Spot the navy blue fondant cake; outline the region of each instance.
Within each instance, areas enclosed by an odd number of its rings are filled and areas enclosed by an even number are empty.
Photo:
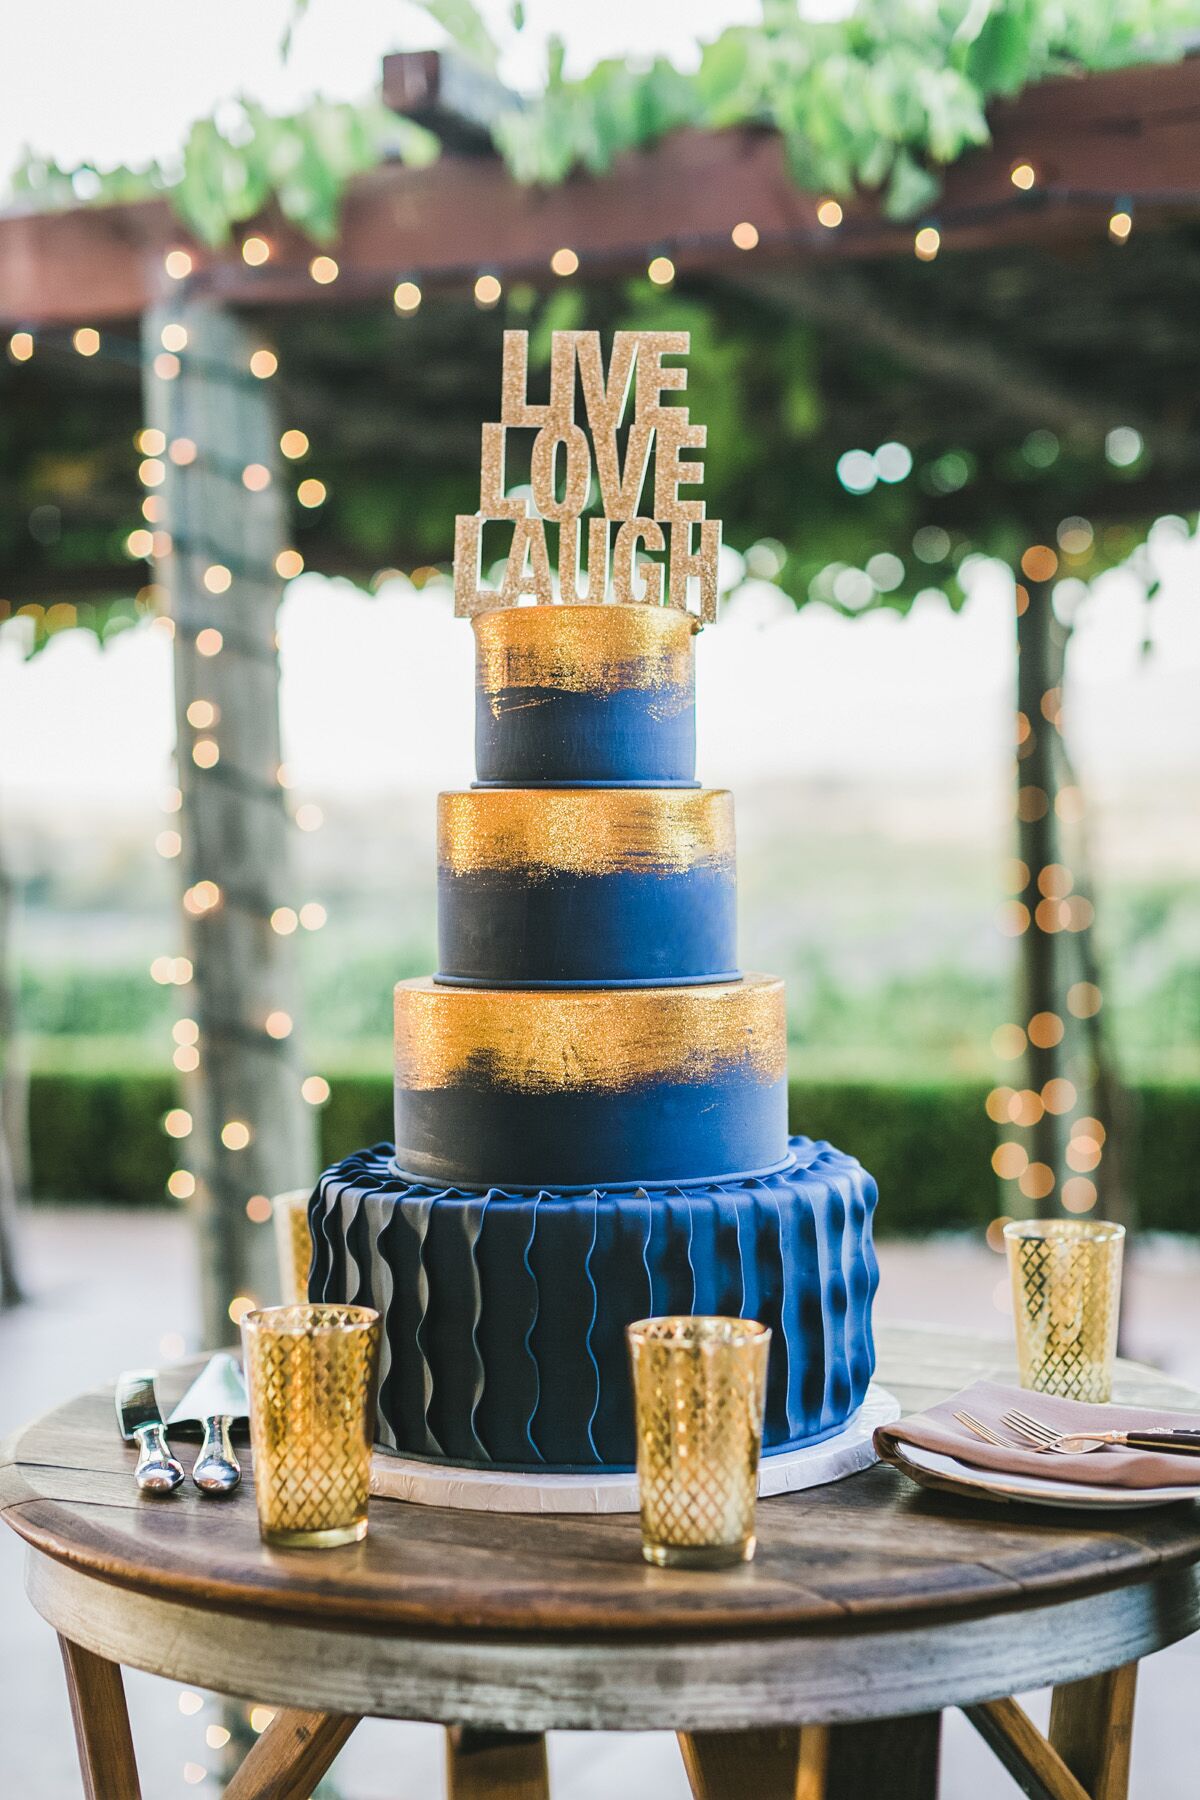
[[[439,799],[439,973],[395,988],[395,1140],[326,1171],[312,1199],[313,1298],[375,1304],[386,1319],[378,1430],[385,1448],[464,1465],[568,1469],[627,1468],[635,1451],[623,1330],[636,1318],[673,1311],[752,1316],[773,1327],[764,1447],[769,1454],[816,1441],[843,1427],[861,1404],[874,1366],[869,1314],[877,1276],[870,1235],[876,1185],[856,1161],[827,1145],[787,1136],[786,1023],[782,982],[736,970],[732,799],[694,783],[694,619],[669,607],[602,604],[511,607],[476,617],[478,785]]]
[[[313,1205],[313,1295],[375,1305],[385,1315],[380,1394],[381,1440],[385,1447],[460,1464],[626,1468],[634,1461],[634,1431],[623,1326],[636,1317],[693,1312],[755,1317],[773,1328],[763,1445],[769,1453],[816,1441],[840,1428],[863,1400],[873,1367],[869,1309],[877,1278],[869,1231],[876,1186],[856,1162],[826,1144],[795,1138],[786,1170],[760,1177],[615,1192],[600,1185],[580,1195],[411,1184],[394,1172],[390,1144],[354,1155],[324,1176]]]
[[[642,606],[578,605],[497,610],[476,617],[476,772],[479,785],[550,786],[694,786],[695,734],[693,637],[698,625],[691,614],[670,608]],[[519,629],[510,624],[514,610],[523,615]]]
[[[782,981],[751,974],[736,982],[666,988],[478,989],[441,986],[434,980],[404,980],[395,989],[395,1153],[398,1170],[415,1181],[524,1188],[639,1185],[750,1174],[779,1167],[787,1158],[786,1027]]]
[[[736,886],[732,797],[725,791],[690,789],[492,788],[440,795],[438,821],[439,983],[494,987],[624,987],[732,981],[736,978]]]

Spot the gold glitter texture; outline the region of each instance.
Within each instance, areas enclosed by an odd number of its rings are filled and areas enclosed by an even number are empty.
[[[626,406],[641,333],[618,330],[614,335],[612,352],[607,378],[604,373],[599,331],[571,333],[589,426],[594,438],[607,434],[614,434],[620,423]]]
[[[732,871],[735,857],[733,798],[726,790],[618,789],[481,789],[440,794],[438,802],[438,851],[440,868],[456,877],[486,871],[522,871],[532,881],[555,872],[599,876],[628,872],[676,874],[704,866]]]
[[[564,604],[602,603],[607,590],[609,558],[609,525],[606,519],[593,517],[588,524],[587,582],[584,591],[580,590],[580,522],[579,518],[562,520],[559,532],[559,585]]]
[[[705,518],[705,502],[700,498],[682,499],[678,491],[680,486],[696,486],[703,480],[704,463],[682,457],[684,449],[704,449],[707,441],[707,426],[691,423],[686,409],[673,408],[662,412],[657,423],[655,458],[654,509],[656,520],[672,522],[699,522]]]
[[[475,514],[456,517],[454,567],[455,614],[473,617],[488,609],[518,606],[527,596],[548,607],[554,599],[545,521],[559,525],[560,589],[566,603],[578,602],[580,521],[590,493],[593,461],[605,520],[590,522],[588,599],[602,603],[608,595],[607,521],[621,523],[612,570],[615,603],[671,606],[686,611],[690,579],[699,578],[701,619],[715,618],[720,524],[706,522],[704,501],[680,496],[680,487],[694,487],[703,479],[704,463],[682,453],[706,447],[706,427],[691,423],[687,406],[663,401],[687,391],[687,367],[664,358],[686,356],[691,345],[688,332],[615,332],[607,369],[598,331],[561,331],[552,333],[548,402],[530,402],[528,332],[504,332],[500,420],[482,427],[480,504]],[[481,552],[484,520],[513,520],[514,532],[502,582],[497,592],[481,586]],[[531,460],[532,518],[528,499],[506,495],[506,433],[511,428],[535,431]],[[663,525],[669,526],[670,565],[648,563],[638,579],[637,544],[666,549]],[[643,495],[652,448],[656,452],[652,519],[643,514]],[[587,431],[575,422],[577,379],[584,398]],[[634,413],[621,444],[631,388],[635,389]],[[700,525],[698,545],[693,547],[691,525]],[[562,495],[557,493],[561,445]]]
[[[481,500],[479,512],[483,518],[501,520],[522,518],[528,513],[524,498],[510,498],[505,493],[506,425],[488,422],[481,427]]]
[[[634,689],[683,691],[690,698],[693,687],[693,636],[698,626],[694,617],[675,609],[606,604],[494,609],[475,617],[477,687],[491,697],[512,689],[544,688],[570,692],[605,693]]]
[[[638,545],[643,542],[648,550],[661,551],[665,546],[664,532],[655,521],[643,517],[626,521],[619,526],[613,553],[613,588],[617,603],[661,606],[664,583],[664,568],[662,564],[649,559],[638,565]],[[635,592],[635,579],[642,582],[641,593]]]
[[[702,520],[698,526],[699,542],[693,550],[691,543],[692,524],[683,521],[672,524],[669,584],[669,605],[681,611],[687,607],[688,577],[698,575],[700,582],[700,619],[706,621],[715,620],[717,613],[718,587],[718,564],[722,533],[721,520]]]
[[[690,333],[685,331],[645,331],[634,334],[638,341],[636,372],[636,391],[635,408],[637,417],[661,413],[661,395],[664,391],[681,392],[687,387],[687,369],[682,364],[664,368],[662,358],[666,355],[686,356],[690,351]]]
[[[536,518],[520,518],[515,523],[512,543],[499,596],[499,604],[503,607],[515,607],[523,595],[532,595],[536,603],[549,608],[553,603],[553,590],[543,521]]]
[[[474,1079],[502,1089],[528,1094],[574,1091],[623,1091],[658,1083],[690,1085],[708,1081],[730,1069],[743,1068],[765,1086],[785,1075],[787,1048],[783,982],[769,975],[746,975],[741,981],[678,988],[526,990],[468,989],[440,986],[428,977],[399,983],[395,989],[395,1062],[397,1082],[407,1090],[434,1090]]]
[[[578,518],[587,502],[591,473],[591,457],[586,436],[578,425],[570,424],[561,429],[546,427],[539,431],[532,447],[530,481],[534,504],[542,518],[557,521]],[[562,445],[565,474],[563,498],[557,498],[555,476],[559,445]]]
[[[616,433],[599,430],[593,431],[593,445],[597,475],[604,512],[608,519],[624,521],[635,517],[638,512],[654,435],[654,419],[636,419],[629,431],[623,464],[620,456]]]
[[[454,614],[459,617],[474,617],[495,607],[497,603],[496,591],[481,585],[481,562],[483,519],[479,514],[456,515],[453,574],[454,586]]]
[[[527,399],[528,331],[506,330],[503,337],[501,422],[506,426],[525,427],[540,427],[546,423],[549,410],[546,404],[530,404]]]

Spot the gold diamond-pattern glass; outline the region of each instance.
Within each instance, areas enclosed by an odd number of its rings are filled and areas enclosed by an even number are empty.
[[[293,1547],[332,1547],[365,1537],[380,1335],[380,1314],[367,1307],[299,1304],[250,1312],[242,1322],[256,1497],[261,1535],[268,1543]]]
[[[1012,1284],[1019,1377],[1022,1387],[1088,1402],[1107,1402],[1111,1396],[1119,1314],[1124,1226],[1101,1220],[1011,1221],[1004,1230]]]
[[[272,1202],[281,1293],[284,1304],[304,1303],[308,1298],[308,1277],[312,1254],[312,1243],[308,1222],[309,1189],[288,1191],[275,1197]]]
[[[755,1516],[770,1330],[752,1321],[722,1317],[676,1316],[641,1321],[628,1327],[636,1416],[637,1464],[644,1558],[661,1567],[718,1567],[750,1560],[755,1552]]]

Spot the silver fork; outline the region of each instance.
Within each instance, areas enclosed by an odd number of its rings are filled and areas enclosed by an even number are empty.
[[[956,1411],[953,1417],[976,1436],[996,1447],[1003,1448],[1012,1448],[1007,1442],[967,1411]]]
[[[1013,1409],[1002,1416],[1002,1424],[1036,1450],[1069,1455],[1091,1453],[1109,1446],[1166,1450],[1177,1454],[1200,1455],[1200,1430],[1101,1431],[1097,1432],[1061,1433],[1021,1409]]]

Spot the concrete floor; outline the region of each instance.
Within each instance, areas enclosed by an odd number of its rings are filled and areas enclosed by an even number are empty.
[[[65,1208],[36,1210],[25,1233],[31,1303],[0,1319],[0,1435],[122,1366],[176,1357],[196,1344],[195,1283],[187,1226],[176,1215]],[[0,1742],[4,1743],[4,1800],[75,1800],[80,1791],[56,1642],[22,1596],[20,1546],[12,1533],[0,1532]],[[883,1245],[880,1316],[1004,1332],[1002,1261],[978,1245],[953,1240]],[[1200,1636],[1143,1664],[1134,1758],[1133,1800],[1196,1800]],[[222,1717],[216,1701],[136,1673],[127,1682],[146,1800],[219,1791],[208,1771],[219,1760],[205,1739]],[[1144,1245],[1128,1276],[1129,1351],[1200,1384],[1200,1250],[1166,1241]],[[677,1750],[670,1735],[555,1734],[549,1747],[555,1800],[689,1800]],[[442,1733],[430,1726],[367,1722],[356,1733],[336,1766],[334,1785],[341,1800],[433,1800],[442,1793]],[[1012,1800],[1018,1792],[960,1715],[947,1714],[941,1790],[945,1800]],[[1036,1716],[1044,1717],[1045,1695],[1029,1701]]]

